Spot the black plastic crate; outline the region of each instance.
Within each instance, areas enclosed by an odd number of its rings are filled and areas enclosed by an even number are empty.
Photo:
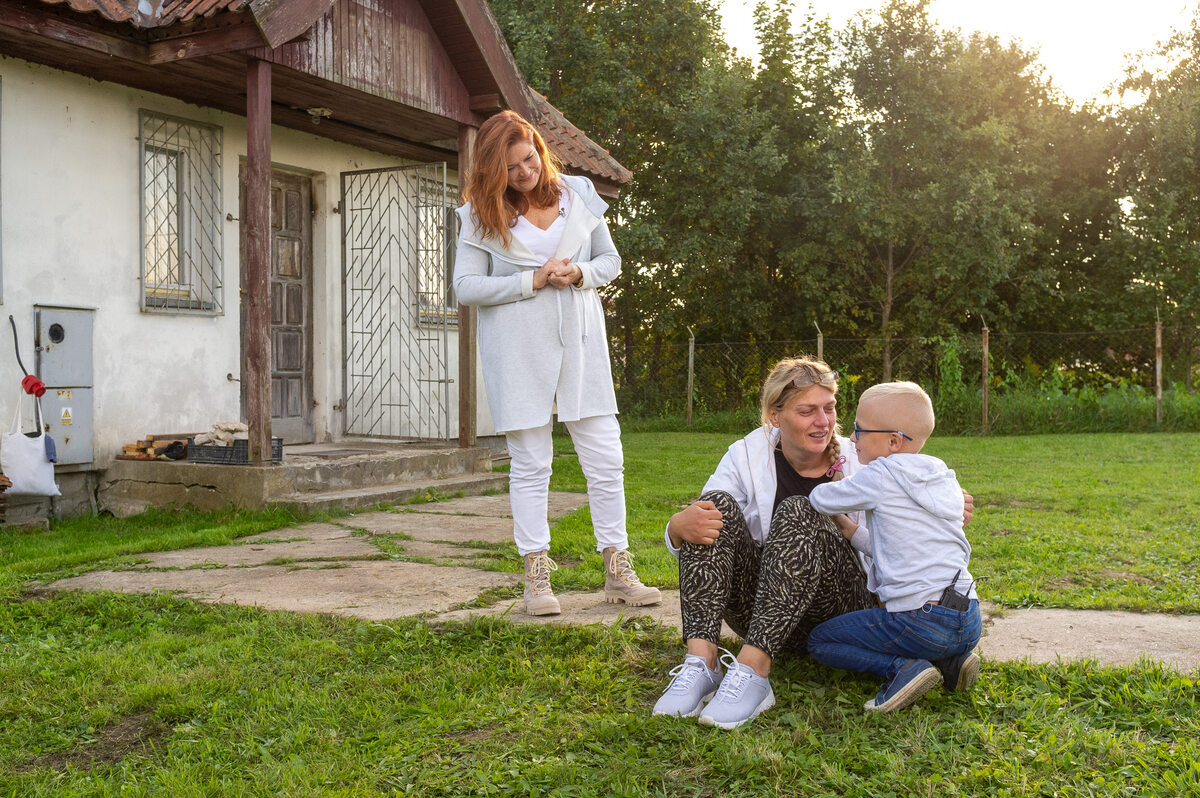
[[[194,443],[194,438],[188,438],[187,461],[193,463],[232,465],[249,465],[248,440],[240,439],[234,439],[232,446],[204,445],[198,445]],[[283,439],[275,436],[272,440],[272,461],[277,463],[282,461],[283,455]]]

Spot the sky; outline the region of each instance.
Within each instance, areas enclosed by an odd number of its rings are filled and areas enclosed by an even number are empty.
[[[1054,85],[1078,102],[1102,97],[1106,86],[1122,77],[1125,54],[1151,48],[1158,41],[1167,38],[1172,28],[1186,27],[1198,0],[987,0],[933,0],[929,13],[942,27],[996,34],[1005,40],[1019,39],[1026,49],[1036,49]],[[753,27],[754,0],[721,0],[721,11],[726,39],[742,55],[756,55]],[[829,16],[835,28],[839,28],[859,10],[880,7],[884,0],[810,0],[817,15]],[[804,10],[809,0],[796,0],[795,7]]]

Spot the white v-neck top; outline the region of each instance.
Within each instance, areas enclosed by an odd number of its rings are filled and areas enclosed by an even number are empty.
[[[558,215],[547,229],[543,230],[529,221],[523,216],[519,216],[512,232],[533,254],[539,261],[544,262],[556,256],[566,225],[566,218],[570,210],[570,197],[565,188],[560,193]]]

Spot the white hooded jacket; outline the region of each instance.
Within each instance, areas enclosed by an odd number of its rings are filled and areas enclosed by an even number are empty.
[[[809,496],[813,507],[823,513],[865,511],[869,534],[855,534],[852,546],[871,555],[878,595],[891,613],[917,609],[928,601],[937,600],[958,572],[956,585],[972,599],[976,597],[968,567],[971,549],[963,531],[964,498],[955,474],[940,459],[924,454],[899,453],[877,458],[842,481],[818,485]]]

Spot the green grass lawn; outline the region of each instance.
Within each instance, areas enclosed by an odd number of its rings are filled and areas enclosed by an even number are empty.
[[[930,695],[908,710],[882,718],[860,710],[875,683],[804,661],[785,662],[772,673],[778,706],[744,729],[729,733],[647,714],[682,651],[674,633],[637,620],[607,627],[525,627],[494,619],[435,627],[415,619],[378,623],[199,604],[166,596],[62,594],[47,598],[26,592],[27,581],[130,561],[140,553],[229,540],[300,520],[286,514],[161,514],[122,521],[94,519],[57,524],[49,534],[0,531],[0,795],[346,796],[397,795],[678,795],[1049,796],[1200,795],[1200,673],[1182,675],[1147,663],[1132,668],[1101,668],[1089,663],[1039,666],[985,661],[981,681],[969,695]],[[983,597],[1005,604],[1196,612],[1200,545],[1195,495],[1200,479],[1200,435],[1102,435],[933,440],[928,451],[947,460],[977,498],[977,517],[968,529]],[[673,509],[694,498],[731,436],[645,433],[625,436],[630,529],[640,574],[650,583],[675,585],[674,563],[661,545],[662,526]],[[597,588],[603,575],[583,509],[554,527],[554,554],[564,565],[556,585]],[[567,441],[561,441],[553,487],[579,491],[583,484]]]

